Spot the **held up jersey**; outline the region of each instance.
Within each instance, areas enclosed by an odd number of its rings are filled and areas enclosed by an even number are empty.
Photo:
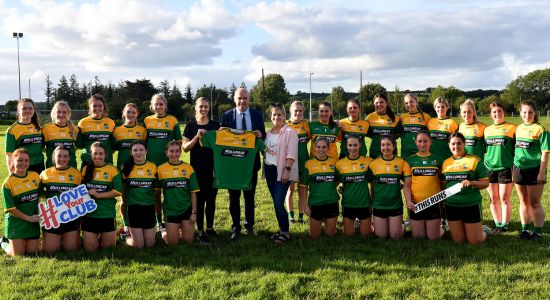
[[[342,203],[342,207],[359,208],[370,207],[372,203],[369,188],[369,182],[373,179],[368,176],[368,168],[373,158],[362,156],[360,156],[356,159],[350,159],[348,156],[341,159],[336,163],[337,175],[343,186]]]
[[[515,136],[516,130],[516,125],[506,122],[502,122],[504,123],[491,125],[485,128],[484,136],[487,147],[487,151],[484,160],[484,164],[489,171],[497,171],[512,167],[514,159]]]
[[[214,167],[214,187],[221,189],[246,190],[252,189],[252,178],[255,158],[256,154],[264,148],[264,142],[255,136],[254,132],[229,129],[224,129],[215,131],[207,131],[200,140],[201,146],[213,149]]]

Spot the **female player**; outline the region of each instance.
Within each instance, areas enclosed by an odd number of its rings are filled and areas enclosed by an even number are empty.
[[[46,150],[46,167],[51,167],[55,165],[53,161],[53,151],[59,146],[61,146],[69,151],[69,166],[77,168],[76,151],[76,141],[78,133],[78,129],[76,125],[74,125],[70,119],[71,117],[71,110],[67,102],[63,101],[57,101],[54,105],[51,111],[51,116],[52,122],[42,127],[42,133]]]
[[[342,129],[343,134],[343,138],[340,149],[340,158],[344,158],[348,155],[347,144],[346,142],[348,137],[351,135],[357,136],[360,140],[361,147],[360,152],[361,156],[367,156],[367,150],[365,142],[365,138],[368,132],[369,128],[369,123],[366,121],[360,118],[361,109],[359,102],[355,99],[350,99],[347,103],[347,109],[348,117],[340,120],[339,125]]]
[[[342,200],[343,230],[345,236],[352,236],[355,232],[355,220],[359,219],[359,231],[362,236],[366,236],[370,234],[371,230],[371,207],[372,203],[370,195],[369,186],[368,168],[373,158],[360,155],[360,150],[362,147],[362,139],[358,136],[352,134],[347,137],[346,142],[348,156],[339,160],[336,164],[338,179],[342,184]]]
[[[53,150],[52,157],[53,166],[43,171],[40,175],[42,189],[45,193],[45,199],[60,195],[61,193],[76,187],[82,183],[82,175],[77,169],[71,166],[70,159],[70,151],[63,146],[58,146]],[[57,228],[43,229],[42,251],[50,254],[58,251],[62,248],[66,251],[72,251],[80,249],[80,227],[81,219],[79,218],[67,223],[63,223]]]
[[[305,111],[303,103],[300,101],[293,101],[290,107],[290,112],[291,116],[289,120],[287,120],[286,125],[296,131],[299,139],[298,148],[298,159],[299,177],[303,172],[305,163],[309,158],[309,154],[307,146],[311,136],[310,135],[309,125],[308,121],[303,119],[304,111]],[[291,181],[286,197],[286,207],[288,212],[290,224],[296,222],[294,210],[294,192],[296,188],[296,183]],[[298,216],[298,223],[303,223],[303,208],[298,204],[299,213]],[[299,201],[298,203],[305,202],[305,198],[300,189],[297,189]]]
[[[20,148],[12,151],[9,165],[10,175],[3,184],[2,191],[3,205],[5,212],[5,219],[4,223],[5,235],[0,241],[1,248],[10,256],[21,255],[35,253],[38,248],[40,233],[38,209],[40,179],[38,173],[29,170],[30,156],[26,149]]]
[[[196,174],[191,166],[180,160],[181,150],[180,144],[176,141],[169,141],[165,150],[169,161],[159,166],[157,170],[159,183],[164,197],[163,208],[166,225],[166,232],[163,238],[169,246],[177,245],[181,239],[189,245],[194,240],[194,224],[196,220],[196,214],[197,192],[199,191],[199,187]]]
[[[330,142],[324,137],[320,137],[314,142],[315,152],[315,156],[306,162],[303,173],[300,178],[302,192],[307,196],[308,202],[301,204],[304,209],[305,214],[309,216],[309,234],[312,239],[316,239],[320,237],[324,225],[324,234],[332,238],[336,233],[336,224],[339,211],[338,200],[339,202],[339,196],[337,192],[337,182],[335,166],[338,159],[327,156]]]
[[[449,136],[449,147],[452,153],[452,157],[447,158],[444,162],[442,168],[442,173],[445,183],[445,189],[460,183],[462,190],[458,193],[445,199],[446,214],[448,222],[452,240],[461,243],[466,241],[471,244],[476,244],[486,241],[487,233],[481,223],[481,204],[482,198],[480,190],[488,187],[487,171],[483,164],[477,156],[466,154],[465,149],[465,138],[460,132],[455,132]]]
[[[88,164],[92,164],[93,160],[91,156],[91,152],[90,148],[92,144],[98,142],[102,144],[105,151],[105,162],[109,164],[113,163],[113,151],[112,149],[113,133],[115,126],[114,121],[107,116],[107,107],[106,102],[103,96],[99,94],[95,94],[88,99],[89,112],[88,116],[80,120],[78,124],[79,130],[77,142],[78,147],[82,149],[81,159],[82,163],[81,169]]]
[[[214,229],[215,204],[218,188],[213,188],[214,176],[213,153],[210,148],[202,147],[199,141],[206,131],[212,130],[216,130],[220,128],[219,122],[209,119],[210,108],[208,99],[201,97],[195,101],[195,120],[190,121],[185,127],[183,135],[183,150],[187,152],[191,151],[190,156],[190,164],[195,171],[200,190],[197,194],[197,219],[196,219],[198,234],[197,239],[202,243],[208,243],[210,237],[216,237],[217,233]],[[203,223],[206,216],[206,231]]]
[[[368,176],[373,178],[373,185],[371,191],[373,202],[374,229],[375,235],[381,238],[391,237],[393,239],[398,239],[403,236],[404,230],[402,223],[403,221],[403,202],[401,194],[401,187],[402,181],[405,185],[410,184],[411,171],[409,164],[404,160],[397,156],[397,145],[393,136],[385,135],[380,138],[381,155],[377,158],[373,160],[369,166]],[[410,194],[405,193],[405,197],[407,202],[411,201]]]
[[[366,119],[369,124],[369,132],[367,136],[371,138],[371,142],[369,150],[369,156],[374,159],[381,155],[380,143],[381,135],[392,135],[396,139],[399,137],[403,130],[403,128],[399,117],[395,115],[388,104],[386,96],[382,94],[377,94],[374,98],[374,105],[375,111],[369,114]]]
[[[147,159],[159,166],[167,161],[167,158],[164,152],[169,141],[175,140],[181,144],[182,138],[178,120],[173,116],[167,113],[168,104],[166,98],[161,94],[154,94],[151,99],[150,109],[153,114],[144,119],[144,125],[147,131],[146,144],[149,150]],[[157,223],[162,226],[162,219],[161,200],[160,195],[156,198],[156,215]]]
[[[490,115],[493,120],[493,124],[485,128],[484,135],[485,142],[487,146],[487,151],[484,159],[484,163],[488,171],[489,181],[489,186],[488,191],[490,199],[490,208],[495,224],[495,228],[491,234],[499,234],[508,231],[508,226],[512,210],[511,196],[513,187],[512,176],[512,169],[514,158],[514,154],[516,125],[509,123],[504,120],[505,115],[503,106],[499,103],[493,102],[489,105],[490,111]]]
[[[448,145],[448,139],[451,134],[458,130],[458,123],[446,115],[449,107],[449,102],[442,96],[435,98],[433,106],[437,114],[437,118],[431,118],[428,123],[427,128],[429,131],[432,138],[432,144],[430,148],[430,153],[440,157],[440,158],[444,160],[452,155]]]
[[[513,177],[517,193],[520,200],[520,214],[522,230],[518,238],[525,239],[541,239],[542,237],[545,215],[544,209],[541,203],[541,199],[546,181],[546,177],[550,144],[548,133],[545,129],[538,121],[538,116],[535,103],[529,100],[521,102],[520,109],[520,113],[523,123],[518,126],[516,132],[516,138],[513,173]],[[532,233],[531,232],[534,223],[534,229]]]
[[[295,163],[298,157],[298,136],[296,132],[285,125],[285,114],[284,106],[280,104],[274,104],[270,106],[271,112],[271,119],[273,127],[267,132],[265,142],[264,171],[265,179],[273,201],[276,216],[279,227],[279,232],[271,236],[271,240],[277,244],[282,244],[290,239],[289,220],[284,205],[284,199],[289,187],[291,181],[298,182],[298,165]]]
[[[10,159],[14,151],[19,148],[24,148],[29,153],[30,161],[29,170],[39,173],[44,170],[44,160],[42,152],[43,144],[43,139],[38,117],[33,100],[28,98],[19,99],[17,106],[17,121],[8,128],[6,132],[6,142],[5,146],[6,160],[6,165],[10,166]]]
[[[116,197],[121,196],[122,186],[122,180],[118,169],[112,165],[106,162],[107,150],[102,142],[94,142],[89,148],[92,162],[84,167],[82,171],[83,177],[83,182],[87,187],[89,195],[96,201],[97,209],[83,217],[81,225],[84,249],[87,251],[96,251],[99,247],[106,248],[115,246],[116,242],[115,220],[116,216]]]
[[[126,237],[126,243],[130,246],[140,249],[145,247],[149,248],[155,245],[155,227],[156,223],[155,214],[155,189],[157,173],[156,164],[146,161],[147,150],[144,142],[140,140],[135,140],[130,147],[131,155],[122,166],[123,185],[122,202],[126,209],[127,220],[130,233],[130,237]]]
[[[130,145],[136,140],[140,140],[144,141],[146,137],[146,128],[136,123],[140,112],[138,106],[133,103],[127,103],[123,109],[122,114],[123,124],[115,128],[113,134],[115,146],[114,148],[118,151],[117,158],[117,168],[122,169],[123,163],[127,161],[131,154]]]
[[[324,137],[329,144],[326,155],[331,158],[338,158],[337,142],[341,141],[342,137],[341,128],[337,126],[333,119],[331,103],[325,101],[321,101],[319,105],[319,121],[309,123],[309,128],[311,136],[312,141],[316,141],[319,137]],[[316,157],[316,147],[311,147],[310,157]]]
[[[430,118],[429,114],[423,112],[418,105],[418,100],[416,96],[412,94],[406,94],[404,98],[404,105],[407,111],[400,116],[403,127],[403,133],[401,137],[401,156],[405,159],[414,154],[417,153],[416,136],[419,131],[427,129],[427,125]]]
[[[416,138],[415,142],[419,151],[406,159],[411,168],[411,179],[404,187],[404,194],[410,194],[410,201],[407,201],[407,206],[412,227],[412,236],[416,238],[427,238],[431,240],[439,239],[443,235],[443,231],[441,227],[441,213],[439,204],[433,205],[417,213],[414,212],[414,205],[440,192],[441,185],[440,180],[442,161],[440,158],[430,153],[429,149],[432,143],[430,135],[426,130],[422,130],[416,133]]]
[[[471,154],[477,156],[483,161],[486,149],[486,146],[484,138],[484,131],[487,126],[483,123],[478,121],[477,115],[474,102],[470,99],[466,99],[465,102],[460,105],[460,111],[463,122],[459,126],[458,131],[464,135],[466,139],[465,150],[467,154]]]

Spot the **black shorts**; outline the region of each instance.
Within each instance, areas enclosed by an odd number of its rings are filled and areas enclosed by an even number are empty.
[[[489,171],[488,173],[489,183],[494,183],[505,184],[512,183],[512,168],[507,168],[502,170],[494,171]]]
[[[337,217],[339,214],[339,206],[338,202],[334,203],[321,205],[311,205],[310,208],[311,214],[310,212],[310,217],[315,220],[320,221]]]
[[[425,220],[432,220],[441,218],[441,208],[439,203],[437,203],[417,213],[413,211],[409,210],[409,218],[412,220],[418,221]]]
[[[401,216],[403,215],[403,208],[395,209],[379,209],[373,208],[373,216],[375,216],[381,218],[385,218]]]
[[[515,184],[522,185],[534,185],[538,184],[537,179],[540,168],[540,166],[524,169],[518,168],[518,167],[514,165],[512,170],[513,180]]]
[[[357,219],[362,220],[367,219],[371,217],[371,208],[369,207],[354,208],[348,207],[343,207],[342,209],[342,213],[343,217],[349,219],[353,220]]]
[[[192,207],[190,206],[185,212],[179,215],[173,216],[166,216],[165,219],[167,223],[175,223],[179,224],[183,221],[189,220],[192,212]]]
[[[135,228],[150,229],[156,226],[156,218],[155,205],[128,205],[126,210],[128,222],[127,226],[130,227]]]
[[[84,216],[82,219],[81,227],[83,231],[91,232],[95,234],[115,231],[115,218],[96,218]]]
[[[480,205],[476,204],[476,205],[467,206],[463,207],[459,207],[449,206],[447,203],[446,208],[447,221],[461,221],[464,223],[477,223],[481,222],[481,212]]]
[[[78,231],[80,230],[81,222],[81,218],[77,219],[67,223],[63,223],[57,228],[46,229],[42,226],[42,231],[45,233],[49,233],[58,235],[62,235],[62,234],[74,231]]]
[[[44,162],[40,164],[30,165],[28,169],[29,171],[33,171],[39,174],[41,174],[42,171],[45,170]]]

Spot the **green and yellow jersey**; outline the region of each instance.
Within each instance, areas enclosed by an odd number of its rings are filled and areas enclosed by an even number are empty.
[[[81,159],[83,163],[92,163],[90,147],[94,142],[99,142],[106,148],[106,155],[105,162],[109,163],[113,163],[113,133],[115,126],[115,124],[113,120],[107,117],[97,119],[87,116],[79,121],[78,125],[79,131],[77,141],[77,146],[82,149]]]
[[[11,215],[10,211],[17,209],[23,213],[30,216],[38,214],[38,206],[40,186],[40,177],[36,172],[28,171],[25,176],[21,177],[14,174],[10,175],[5,181],[2,188],[2,194],[5,217],[4,222],[5,236],[9,239],[19,239],[38,238],[40,234],[39,222],[29,222]]]
[[[138,164],[134,164],[133,168],[127,177],[122,174],[124,187],[124,192],[123,199],[125,204],[129,206],[132,205],[155,205],[156,201],[155,196],[155,191],[157,176],[157,168],[154,163],[146,161],[146,162],[140,165]]]
[[[120,170],[122,168],[122,164],[131,156],[130,151],[130,147],[132,143],[136,140],[140,140],[144,141],[147,133],[145,127],[138,125],[130,126],[122,125],[115,128],[113,134],[115,146],[113,147],[118,151],[117,162],[117,166]],[[165,156],[164,151],[163,154]]]
[[[146,140],[148,151],[146,159],[156,164],[157,166],[168,161],[165,153],[167,144],[172,140],[181,141],[182,137],[181,131],[178,120],[173,115],[166,115],[162,117],[158,117],[154,115],[150,115],[144,119],[144,126],[146,129]]]
[[[427,113],[421,112],[414,113],[412,114],[407,112],[401,115],[400,118],[403,128],[403,133],[401,137],[401,156],[406,159],[417,152],[417,147],[415,143],[416,135],[420,130],[427,130],[427,125],[431,117]]]
[[[309,124],[307,120],[302,120],[296,123],[290,122],[292,121],[287,120],[286,125],[296,131],[299,140],[298,147],[298,163],[300,175],[303,170],[305,163],[309,158],[309,153],[307,145],[311,137],[310,135]]]
[[[368,177],[368,168],[373,158],[363,156],[359,156],[357,159],[350,159],[348,156],[341,159],[336,163],[337,177],[342,184],[343,188],[342,201],[342,207],[359,208],[371,207],[371,200],[369,188],[369,183],[372,179]]]
[[[55,167],[51,167],[41,172],[40,176],[41,182],[41,188],[45,193],[45,198],[50,198],[54,196],[59,196],[63,192],[72,189],[81,184],[82,180],[82,174],[76,168],[72,167],[68,167],[65,169],[58,169]]]
[[[514,159],[515,138],[516,130],[516,125],[506,122],[502,122],[504,123],[491,125],[485,128],[484,134],[485,142],[487,146],[487,151],[484,160],[484,164],[489,171],[498,171],[512,167]]]
[[[449,188],[457,184],[461,184],[463,180],[477,181],[483,179],[488,179],[487,171],[484,165],[477,156],[467,154],[460,158],[450,157],[445,160],[442,167],[442,173],[443,179],[446,183],[445,188]],[[460,192],[446,199],[445,204],[449,206],[460,207],[481,204],[482,198],[480,190],[472,188],[463,188]]]
[[[300,178],[300,184],[309,187],[308,200],[308,206],[317,205],[322,205],[336,203],[339,201],[339,196],[337,192],[337,188],[336,165],[337,159],[328,157],[324,160],[320,160],[313,158],[307,161],[303,172]]]
[[[427,129],[428,129],[432,138],[432,144],[430,148],[430,153],[445,159],[452,156],[448,143],[448,139],[451,134],[457,131],[459,126],[457,122],[452,119],[448,117],[444,119],[434,118],[430,119],[427,125]]]
[[[164,197],[163,208],[164,216],[177,216],[182,214],[191,207],[191,193],[199,191],[199,187],[195,172],[192,167],[188,164],[180,161],[178,164],[172,164],[168,161],[157,168],[159,184],[158,185],[161,189]]]
[[[222,189],[245,190],[252,190],[252,178],[256,153],[264,149],[264,143],[251,131],[244,131],[228,129],[213,131],[207,131],[200,140],[201,146],[213,149],[214,167],[214,187]]]
[[[95,167],[93,174],[93,178],[90,182],[85,182],[88,191],[94,189],[99,192],[115,191],[120,196],[122,189],[122,178],[118,169],[109,163],[101,167]],[[96,218],[115,218],[116,214],[116,197],[110,198],[94,199],[97,205],[97,209],[86,216]],[[92,163],[84,167],[82,173],[83,177],[88,167],[94,167]]]
[[[24,124],[16,122],[8,128],[6,132],[5,153],[10,154],[19,148],[25,148],[29,153],[31,166],[45,163],[42,152],[43,144],[43,139],[40,128],[36,128],[33,123]]]
[[[461,123],[459,126],[458,131],[464,135],[465,139],[465,152],[468,154],[476,155],[483,161],[486,149],[484,134],[485,129],[487,126],[483,123],[480,122],[472,124]]]
[[[384,159],[381,155],[379,157],[373,160],[369,166],[369,176],[373,178],[374,185],[373,192],[373,207],[377,209],[386,209],[390,210],[403,208],[403,204],[401,192],[401,182],[407,177],[411,177],[411,170],[409,165],[406,161],[399,157],[395,157],[389,160]]]
[[[533,168],[539,166],[542,154],[542,152],[550,152],[550,143],[548,133],[545,129],[544,126],[539,123],[532,123],[530,124],[521,124],[517,126],[516,133],[516,139],[514,157],[514,165],[519,168],[524,169]]]
[[[369,114],[366,118],[366,120],[369,124],[369,128],[368,135],[371,139],[371,142],[369,150],[369,156],[374,159],[381,155],[380,147],[381,135],[392,135],[397,139],[402,132],[403,128],[399,116],[395,116],[393,122],[390,117],[386,114],[381,115],[375,112]]]
[[[411,169],[411,187],[412,199],[414,203],[418,203],[439,192],[441,186],[440,181],[441,169],[443,162],[439,157],[431,154],[426,156],[421,156],[418,153],[407,158],[406,160]]]
[[[365,156],[367,155],[367,151],[365,137],[367,136],[369,128],[369,124],[367,121],[360,119],[356,121],[352,121],[349,117],[340,120],[339,123],[342,129],[342,142],[340,148],[340,158],[346,157],[349,153],[347,149],[347,138],[351,135],[355,135],[359,137],[361,141],[360,155]]]
[[[327,139],[329,143],[327,154],[329,157],[338,159],[338,152],[336,143],[342,140],[342,135],[341,128],[335,125],[333,126],[316,121],[309,124],[309,128],[311,136],[312,144],[310,148],[310,157],[315,157],[315,148],[314,144],[318,138],[322,137]]]
[[[78,128],[71,123],[66,124],[68,125],[63,126],[53,123],[48,123],[42,127],[41,131],[46,149],[46,169],[54,165],[52,158],[52,154],[56,147],[61,146],[69,151],[70,160],[69,165],[76,168],[77,167],[76,152],[76,141],[78,134]]]

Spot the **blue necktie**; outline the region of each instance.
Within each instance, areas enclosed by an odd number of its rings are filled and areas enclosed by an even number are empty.
[[[244,113],[241,113],[242,121],[241,129],[243,130],[247,130],[247,126],[246,122],[245,115]]]

